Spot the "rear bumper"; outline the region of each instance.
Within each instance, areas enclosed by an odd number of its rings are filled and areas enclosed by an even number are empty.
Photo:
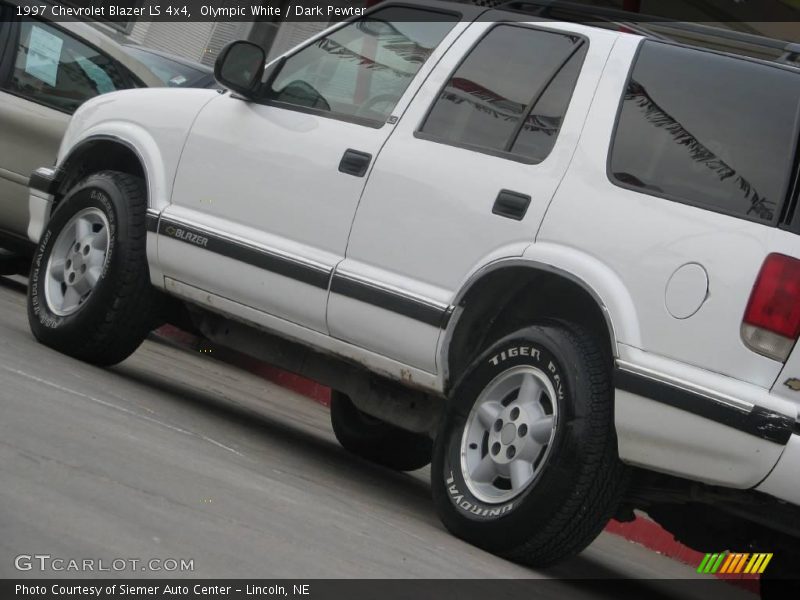
[[[791,436],[779,460],[769,475],[756,489],[780,499],[800,506],[800,433]]]
[[[768,478],[785,452],[788,442],[796,434],[797,404],[774,395],[764,388],[622,345],[625,353],[617,361],[615,376],[615,418],[619,455],[624,462],[648,469],[714,485],[743,490],[756,488]]]

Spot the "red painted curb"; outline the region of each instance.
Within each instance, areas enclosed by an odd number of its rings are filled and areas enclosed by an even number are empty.
[[[326,406],[330,405],[331,389],[314,381],[272,366],[244,354],[224,348],[217,347],[209,341],[166,324],[156,331],[156,336],[173,344],[197,351],[246,370],[276,384],[308,397]],[[607,525],[605,531],[622,537],[658,553],[696,568],[704,557],[703,553],[693,550],[677,541],[671,534],[649,518],[638,516],[634,521],[625,523],[613,520]],[[717,576],[745,589],[758,593],[758,576],[746,574],[736,575],[718,575]]]
[[[686,546],[677,541],[671,534],[649,518],[638,516],[633,522],[624,523],[614,520],[610,521],[605,529],[606,532],[623,537],[628,540],[643,546],[658,553],[693,567],[699,566],[705,555]],[[759,576],[754,574],[717,574],[715,576],[741,588],[755,593],[759,593]]]
[[[187,332],[170,325],[165,325],[154,332],[155,336],[169,342],[210,356],[248,371],[265,379],[300,394],[308,397],[326,406],[330,406],[330,389],[314,381],[272,366],[250,356],[226,348],[218,347],[206,339]]]

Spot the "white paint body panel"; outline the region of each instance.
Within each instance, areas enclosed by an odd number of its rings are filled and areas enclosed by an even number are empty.
[[[619,454],[624,462],[691,479],[699,479],[711,484],[743,489],[757,485],[771,469],[783,450],[783,445],[767,442],[751,435],[673,407],[617,389],[615,407]]]
[[[636,308],[640,339],[630,338],[624,328],[617,331],[618,341],[764,387],[770,387],[781,368],[778,362],[755,354],[744,346],[739,335],[741,320],[753,283],[765,257],[774,246],[773,241],[776,231],[769,227],[618,187],[606,175],[606,163],[619,103],[639,40],[634,36],[620,36],[598,90],[571,168],[561,185],[536,241],[569,245],[601,259],[619,278]],[[664,288],[675,269],[689,262],[698,262],[707,270],[709,279],[708,297],[700,309],[688,319],[676,319],[665,309]],[[800,244],[794,235],[792,255],[800,255]]]
[[[678,268],[668,280],[665,291],[665,304],[667,309],[672,316],[679,319],[686,319],[698,311],[708,296],[708,277],[704,267],[695,263],[689,263]]]
[[[204,90],[151,90],[110,94],[84,104],[73,119],[59,153],[59,165],[79,143],[95,136],[117,137],[136,151],[145,167],[152,210],[254,248],[288,256],[444,309],[455,306],[482,274],[511,263],[556,272],[580,283],[596,298],[610,325],[613,348],[619,364],[745,411],[758,407],[796,418],[799,402],[780,380],[800,376],[800,352],[796,351],[785,366],[747,350],[739,338],[739,325],[756,274],[769,251],[800,257],[797,235],[617,187],[607,179],[606,160],[619,102],[640,37],[556,22],[537,26],[579,32],[590,39],[589,51],[560,134],[549,157],[538,165],[529,165],[417,138],[413,135],[445,80],[489,24],[458,24],[417,75],[394,111],[400,121],[373,128],[271,106],[258,105]],[[175,239],[148,234],[148,255],[152,280],[169,293],[254,326],[357,362],[376,372],[439,394],[445,389],[448,346],[460,307],[444,330],[389,310],[303,283]],[[753,487],[797,503],[796,488],[783,480],[797,469],[797,436],[785,447],[627,392],[617,392],[616,421],[621,458],[632,464],[729,487]],[[675,318],[667,308],[668,282],[681,265],[699,263],[709,277],[704,301],[699,301],[696,282],[677,290],[678,316],[690,300],[702,306],[684,318]],[[492,206],[501,188],[530,195],[533,201],[520,222],[492,215]],[[337,172],[339,161],[347,148],[373,154],[370,170],[363,179]]]
[[[793,435],[790,439],[777,464],[768,477],[758,486],[757,490],[800,506],[800,449],[800,435]]]
[[[97,136],[114,138],[120,140],[133,149],[141,159],[147,175],[149,206],[159,210],[170,204],[173,182],[184,145],[195,118],[204,105],[218,96],[216,90],[154,88],[110,93],[89,100],[76,111],[62,141],[58,156],[57,165],[62,165],[66,157],[83,142]]]
[[[423,139],[414,135],[450,74],[492,23],[475,23],[457,41],[422,86],[373,168],[356,216],[342,270],[438,302],[451,302],[471,275],[485,265],[500,258],[520,256],[533,239],[576,146],[597,83],[616,35],[605,31],[573,25],[537,24],[538,28],[583,33],[589,40],[589,49],[572,100],[552,152],[542,163],[531,165]],[[442,369],[435,352],[440,332],[437,327],[420,326],[412,320],[333,292],[328,305],[328,321],[332,335],[432,372]],[[525,217],[520,222],[492,214],[492,206],[502,188],[532,197]]]

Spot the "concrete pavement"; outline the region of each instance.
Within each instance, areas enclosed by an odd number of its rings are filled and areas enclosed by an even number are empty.
[[[349,455],[335,443],[325,407],[204,355],[187,353],[148,341],[129,360],[109,370],[92,367],[38,345],[28,331],[23,283],[0,277],[0,577],[41,577],[39,570],[21,572],[14,569],[14,556],[38,553],[67,558],[193,559],[194,572],[126,572],[138,576],[327,578],[331,577],[428,578],[629,577],[640,578],[687,578],[695,575],[692,569],[606,533],[580,556],[547,572],[528,569],[488,554],[451,537],[439,523],[431,503],[427,468],[412,474],[397,474]]]

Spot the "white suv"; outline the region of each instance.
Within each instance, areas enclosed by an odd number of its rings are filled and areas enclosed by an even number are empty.
[[[800,554],[800,350],[793,350],[800,328],[800,213],[797,209],[800,70],[790,65],[689,47],[652,36],[578,24],[529,2],[489,11],[455,3],[384,3],[361,19],[335,26],[265,67],[262,49],[243,41],[228,46],[216,64],[217,79],[232,92],[181,89],[125,91],[86,103],[74,116],[53,169],[40,169],[32,176],[30,237],[39,243],[30,278],[29,317],[34,336],[49,347],[106,366],[124,360],[160,321],[189,323],[211,339],[332,385],[332,425],[343,447],[386,466],[410,471],[432,461],[432,489],[437,510],[448,529],[479,547],[535,566],[549,565],[584,549],[612,517],[631,519],[634,507],[645,511],[695,549],[775,552],[768,574],[791,573]],[[767,54],[783,44],[752,38]]]

